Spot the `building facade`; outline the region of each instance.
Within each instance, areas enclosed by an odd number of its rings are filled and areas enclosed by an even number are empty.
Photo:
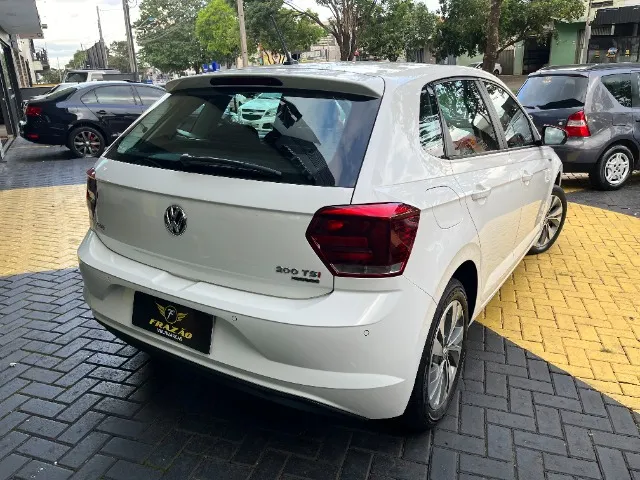
[[[22,113],[20,88],[23,82],[30,82],[33,67],[29,67],[24,57],[32,58],[30,48],[28,54],[21,55],[21,40],[37,38],[43,38],[42,27],[35,0],[3,0],[0,4],[0,161],[4,156],[5,150],[18,133],[18,123]]]

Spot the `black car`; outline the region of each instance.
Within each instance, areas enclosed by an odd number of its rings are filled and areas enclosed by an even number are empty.
[[[120,81],[102,81],[75,84],[66,86],[41,97],[35,98],[27,102],[24,113],[24,120],[20,122],[20,135],[33,143],[53,145],[65,145],[78,157],[97,156],[153,103],[165,94],[165,90],[152,85]]]

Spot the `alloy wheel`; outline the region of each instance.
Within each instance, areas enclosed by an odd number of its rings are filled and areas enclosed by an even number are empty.
[[[607,159],[604,166],[605,172],[605,178],[610,185],[617,186],[624,182],[629,172],[631,163],[630,159],[624,152],[616,152]]]
[[[543,222],[542,230],[535,246],[540,249],[544,249],[555,237],[559,231],[562,220],[563,212],[563,205],[561,199],[555,195],[552,195],[550,205]]]
[[[439,321],[438,329],[435,333],[432,345],[430,363],[427,375],[427,393],[429,403],[432,409],[436,410],[446,404],[451,392],[461,361],[464,336],[464,314],[462,304],[457,300],[453,300],[444,311]]]
[[[95,156],[100,150],[101,143],[99,137],[94,132],[86,130],[80,130],[76,135],[73,140],[74,146],[77,151],[84,157]]]

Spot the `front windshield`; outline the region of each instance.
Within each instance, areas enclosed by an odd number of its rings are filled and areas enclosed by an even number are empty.
[[[180,91],[168,96],[148,112],[129,133],[119,139],[107,153],[106,158],[154,167],[241,178],[255,178],[257,170],[276,172],[280,176],[268,179],[285,183],[348,187],[353,187],[359,173],[377,112],[379,100],[374,98],[297,89],[267,92],[208,88],[210,89]]]
[[[87,81],[88,77],[88,73],[86,72],[68,72],[65,77],[64,82],[83,82]]]

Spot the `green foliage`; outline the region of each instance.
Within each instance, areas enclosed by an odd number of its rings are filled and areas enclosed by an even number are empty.
[[[245,16],[248,41],[256,48],[259,44],[266,50],[274,52],[281,52],[282,46],[270,16],[274,17],[290,51],[294,52],[307,50],[327,33],[310,18],[314,13],[310,11],[302,13],[283,7],[283,0],[245,0]]]
[[[123,73],[130,73],[131,69],[129,59],[127,41],[113,41],[108,48],[108,64],[109,68],[116,69]]]
[[[240,53],[240,39],[238,21],[236,11],[224,0],[211,0],[207,6],[198,13],[196,24],[196,35],[199,41],[205,48],[209,55],[220,60],[224,59],[228,62]]]
[[[499,37],[497,54],[506,48],[529,37],[536,37],[542,39],[551,32],[552,21],[574,21],[584,13],[584,4],[582,0],[503,0],[498,27]],[[450,54],[456,56],[466,54],[472,56],[484,50],[486,43],[486,29],[491,5],[490,0],[440,0],[442,22],[439,27],[438,40],[435,45],[440,58]]]
[[[61,75],[63,72],[56,69],[51,68],[51,69],[45,71],[41,73],[41,80],[37,83],[44,84],[56,84],[60,83]]]
[[[437,16],[429,11],[423,3],[416,3],[412,0],[385,0],[380,4],[375,6],[374,13],[361,32],[359,38],[359,45],[363,47],[367,54],[388,59],[395,62],[399,56],[408,51],[425,47],[436,31]]]
[[[167,73],[183,71],[191,67],[198,71],[201,64],[205,63],[211,59],[195,34],[195,26],[198,13],[206,4],[206,0],[140,0],[140,18],[134,25],[137,35],[137,43],[141,46],[139,56],[142,61]]]
[[[74,54],[72,59],[66,64],[66,69],[75,69],[86,68],[87,60],[87,54],[85,50],[77,50]]]

